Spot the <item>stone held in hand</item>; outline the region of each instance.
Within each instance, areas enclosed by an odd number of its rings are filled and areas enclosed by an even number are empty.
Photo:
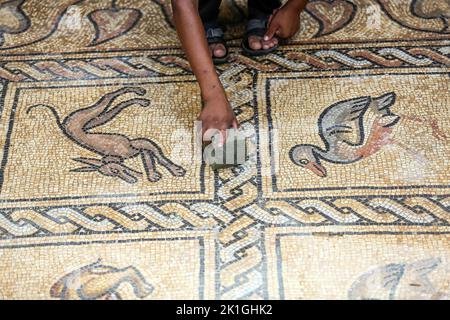
[[[227,138],[225,142],[222,146],[219,146],[220,132],[216,133],[212,138],[211,143],[204,147],[203,154],[203,158],[206,163],[210,165],[213,170],[216,170],[236,166],[245,163],[247,156],[246,138],[242,133],[234,129],[227,129]]]

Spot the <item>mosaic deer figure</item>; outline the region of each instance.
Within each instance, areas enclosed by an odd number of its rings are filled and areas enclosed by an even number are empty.
[[[146,92],[144,88],[125,87],[106,94],[101,99],[91,106],[74,111],[62,120],[54,107],[41,104],[30,106],[27,110],[27,114],[36,108],[40,107],[49,109],[55,117],[58,125],[61,130],[69,139],[86,149],[102,156],[102,159],[87,158],[83,157],[72,159],[88,166],[82,167],[70,170],[74,172],[99,172],[104,175],[119,178],[128,183],[136,183],[138,180],[137,176],[142,176],[141,172],[131,169],[124,164],[125,160],[140,156],[149,182],[155,182],[161,179],[161,175],[156,169],[156,162],[163,166],[175,177],[185,176],[185,169],[175,164],[165,156],[160,147],[154,142],[146,138],[131,139],[123,134],[91,132],[89,131],[110,121],[126,108],[133,105],[139,105],[146,108],[150,105],[150,101],[142,98],[134,98],[124,101],[112,106],[115,99],[124,94],[133,93],[139,96],[144,96]]]

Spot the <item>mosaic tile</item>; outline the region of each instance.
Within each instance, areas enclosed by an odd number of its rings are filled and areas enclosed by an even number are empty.
[[[448,285],[450,280],[446,274],[449,267],[448,245],[449,237],[448,228],[432,227],[379,227],[375,228],[369,227],[359,228],[337,227],[305,228],[292,227],[266,229],[267,265],[269,298],[294,299],[379,299],[386,300],[391,299],[412,300],[431,299],[449,299]]]
[[[67,204],[90,204],[94,198],[97,203],[108,203],[122,198],[120,202],[173,199],[213,199],[214,177],[210,171],[205,171],[205,164],[192,165],[189,155],[181,154],[185,159],[171,147],[177,137],[176,132],[192,134],[191,126],[199,109],[191,107],[199,104],[196,100],[197,87],[191,78],[157,78],[140,83],[94,82],[62,86],[57,84],[38,87],[27,84],[10,86],[6,92],[7,97],[14,97],[4,105],[2,126],[6,128],[2,144],[4,151],[3,157],[1,203],[5,206],[22,206],[31,201],[34,205]],[[45,152],[29,152],[40,145],[45,145]],[[180,113],[185,117],[184,123],[175,121]],[[107,123],[111,123],[105,131],[96,128]],[[105,116],[96,124],[92,123],[100,114]],[[173,104],[173,109],[167,108],[169,101]],[[82,129],[90,123],[87,130]],[[22,179],[15,179],[18,174]]]
[[[323,196],[377,195],[396,195],[407,194],[414,190],[419,193],[448,194],[449,161],[441,155],[449,153],[446,142],[450,120],[442,108],[450,104],[449,96],[441,93],[450,91],[449,69],[442,69],[441,73],[418,74],[410,69],[392,73],[374,74],[342,73],[338,76],[305,73],[273,74],[262,75],[258,82],[263,89],[259,92],[260,140],[269,142],[261,146],[262,154],[263,193],[267,193],[267,197],[279,197],[300,196],[306,192],[310,195]],[[271,147],[275,150],[288,150],[270,157]],[[322,94],[319,88],[326,88],[327,94]]]
[[[215,171],[195,157],[194,122],[202,106],[199,89],[177,38],[171,17],[170,0],[88,0],[0,0],[0,299],[449,299],[450,163],[448,142],[450,135],[450,42],[448,1],[378,0],[311,0],[302,14],[300,31],[274,53],[254,59],[241,54],[240,43],[245,26],[246,0],[227,0],[222,3],[220,20],[228,27],[225,36],[230,46],[230,61],[216,68],[247,142],[248,160],[242,165]]]
[[[146,234],[121,234],[72,236],[63,238],[58,237],[12,240],[3,242],[0,249],[2,273],[0,284],[4,296],[10,299],[46,299],[50,298],[67,299],[104,299],[108,300],[123,299],[215,299],[215,277],[216,249],[213,232],[189,231],[191,232],[157,232]],[[39,277],[30,277],[29,272],[32,268]],[[15,264],[21,264],[20,270],[9,268]]]

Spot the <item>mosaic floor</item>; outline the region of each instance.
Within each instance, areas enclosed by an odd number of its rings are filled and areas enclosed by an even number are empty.
[[[254,59],[241,56],[239,46],[244,27],[245,6],[241,2],[224,1],[222,15],[231,48],[231,61],[217,70],[250,145],[249,159],[243,166],[214,172],[210,167],[192,159],[193,125],[201,105],[198,87],[177,41],[168,1],[158,0],[0,0],[0,160],[0,299],[449,299],[450,295],[450,4],[449,0],[311,0],[302,16],[300,33],[274,54]],[[139,153],[122,150],[122,164],[103,157],[119,138],[133,144]]]

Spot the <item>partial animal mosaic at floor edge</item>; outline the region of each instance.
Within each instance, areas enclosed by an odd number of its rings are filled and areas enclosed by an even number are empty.
[[[239,44],[245,27],[246,1],[222,1],[221,20],[227,26],[226,37],[230,45],[230,61],[216,68],[247,140],[248,160],[242,165],[215,171],[195,157],[195,120],[201,108],[200,90],[181,49],[172,23],[170,0],[65,1],[0,0],[0,160],[0,299],[449,299],[450,237],[450,41],[448,1],[310,0],[302,15],[300,32],[273,54],[252,59],[241,54]]]

